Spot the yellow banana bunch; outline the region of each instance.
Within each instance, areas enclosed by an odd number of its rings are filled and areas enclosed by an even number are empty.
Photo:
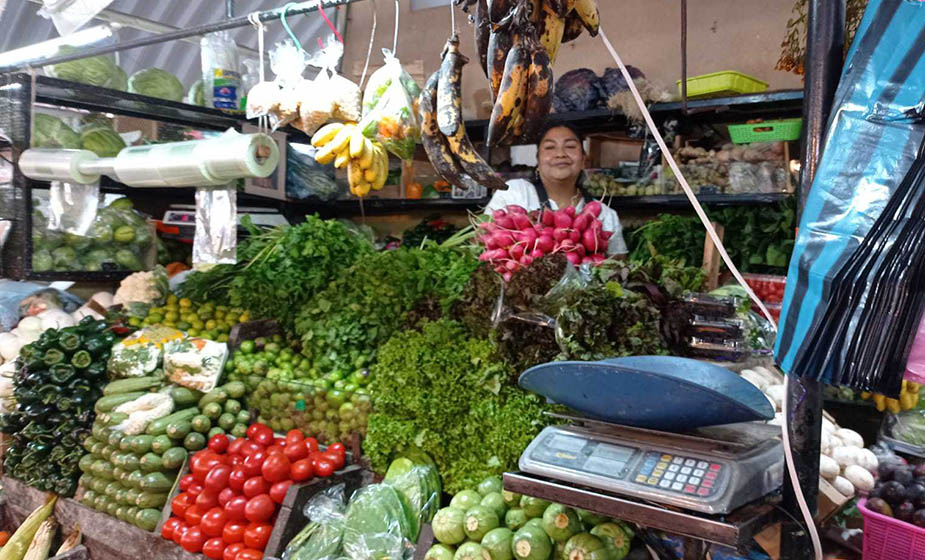
[[[888,398],[883,395],[866,392],[861,393],[862,400],[870,400],[872,399],[878,411],[882,411],[887,410],[893,413],[915,409],[918,403],[921,385],[911,381],[903,380],[902,387],[900,395],[898,399]]]
[[[366,138],[355,123],[332,123],[323,127],[314,134],[310,143],[318,149],[315,155],[316,161],[321,164],[333,163],[336,169],[346,169],[351,193],[356,196],[365,198],[371,190],[381,190],[386,182],[388,171],[388,155],[381,143]]]

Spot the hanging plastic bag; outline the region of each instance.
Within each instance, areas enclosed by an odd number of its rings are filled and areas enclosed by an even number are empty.
[[[196,192],[196,222],[192,257],[194,266],[218,264],[236,264],[237,226],[236,188],[232,185],[224,187],[199,187]]]
[[[333,560],[340,555],[344,530],[345,510],[345,484],[340,484],[327,488],[310,499],[303,509],[303,513],[309,522],[303,530],[292,539],[283,554],[281,559],[288,560],[295,558],[301,558],[317,560]]]
[[[206,106],[220,109],[235,110],[240,108],[240,98],[242,94],[241,71],[237,46],[231,34],[227,31],[220,31],[203,36],[200,43],[201,47],[201,65],[205,96]]]
[[[286,193],[287,197],[298,200],[302,200],[313,197],[326,201],[334,200],[344,192],[343,186],[336,183],[333,164],[321,165],[316,162],[315,155],[318,149],[309,144],[287,143],[286,150]]]
[[[109,6],[113,0],[43,0],[43,6],[36,13],[46,19],[51,19],[60,37],[69,35],[78,30],[94,18],[98,14]]]
[[[417,116],[417,105],[420,88],[411,76],[403,69],[399,60],[388,49],[383,49],[385,65],[372,74],[364,92],[363,103],[363,119],[360,126],[366,136],[382,143],[387,150],[403,160],[413,159],[416,144],[421,141],[421,131]]]
[[[352,497],[346,513],[343,541],[343,554],[353,560],[403,560],[411,557],[414,548],[410,540],[412,535],[412,526],[397,490],[387,484],[373,484],[360,489]]]
[[[85,236],[95,221],[99,204],[99,183],[83,184],[53,181],[50,188],[48,229],[81,236]]]

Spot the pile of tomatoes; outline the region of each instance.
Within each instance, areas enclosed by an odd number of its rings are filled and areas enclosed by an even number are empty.
[[[176,542],[190,553],[201,553],[212,560],[260,560],[271,535],[276,516],[290,486],[310,480],[315,476],[328,477],[345,465],[346,453],[343,444],[335,443],[321,451],[315,438],[307,438],[298,430],[292,430],[283,438],[277,438],[269,427],[260,423],[249,426],[246,437],[231,440],[221,433],[208,440],[208,447],[190,456],[190,472],[179,480],[180,493],[171,501],[171,518],[162,526],[162,537]]]

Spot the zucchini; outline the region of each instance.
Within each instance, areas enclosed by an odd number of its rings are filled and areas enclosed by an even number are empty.
[[[155,530],[160,520],[161,514],[159,510],[148,508],[139,510],[134,518],[134,523],[137,527],[150,532]]]
[[[172,386],[169,392],[169,394],[175,404],[176,408],[184,408],[197,405],[198,400],[202,397],[202,393],[198,391],[194,391],[186,387]]]
[[[123,394],[135,392],[148,391],[160,387],[163,382],[161,378],[153,376],[148,376],[144,377],[137,377],[115,380],[103,387],[103,396]]]
[[[91,490],[85,490],[82,495],[80,502],[84,505],[90,507],[97,494]]]
[[[192,424],[188,421],[176,421],[168,425],[166,433],[172,439],[182,439],[192,432]]]
[[[216,402],[205,405],[202,409],[202,414],[211,420],[218,420],[223,413],[223,409],[222,405]]]
[[[175,422],[188,422],[197,415],[199,414],[199,409],[192,407],[171,414],[162,418],[155,420],[148,424],[146,431],[148,435],[158,436],[166,433],[169,425]]]
[[[236,423],[229,433],[234,437],[237,438],[245,437],[247,430],[247,425],[242,423]]]
[[[128,477],[127,481],[129,486],[136,489],[141,490],[141,483],[144,478],[144,473],[140,470],[134,470]]]
[[[201,414],[194,417],[191,421],[191,428],[196,432],[203,434],[208,433],[212,426],[211,420],[206,416]]]
[[[191,432],[185,438],[183,444],[186,449],[190,451],[198,451],[202,449],[206,446],[206,440],[204,435],[196,432]]]
[[[108,445],[114,449],[118,449],[123,438],[124,434],[120,431],[116,430],[111,430],[107,440]]]
[[[108,413],[105,413],[101,418],[106,427],[113,427],[118,425],[124,421],[128,419],[129,415],[124,413],[112,412]]]
[[[187,457],[187,450],[182,447],[173,447],[162,454],[161,458],[164,468],[169,469],[179,469]]]
[[[131,443],[133,439],[133,436],[123,436],[119,442],[119,451],[129,451],[131,448]]]
[[[170,492],[174,482],[169,479],[161,472],[152,472],[143,477],[140,483],[140,489],[145,492]]]
[[[109,412],[122,404],[135,400],[146,394],[145,392],[133,392],[129,393],[124,393],[105,396],[96,401],[94,408],[95,412],[98,414]]]
[[[131,474],[131,472],[139,469],[140,463],[140,459],[135,455],[130,453],[124,455],[122,459],[122,468]]]
[[[129,487],[125,491],[124,497],[127,504],[131,506],[136,504],[135,503],[142,494],[138,489]]]
[[[231,398],[238,399],[244,396],[246,391],[246,387],[244,383],[239,381],[234,381],[226,384],[223,388]]]
[[[542,528],[535,525],[528,524],[519,530],[514,535],[512,545],[512,550],[514,558],[521,560],[544,560],[549,558],[552,552],[552,541],[545,533]]]
[[[117,481],[111,481],[106,485],[104,492],[109,498],[115,500],[118,494],[122,489],[122,485]]]
[[[151,451],[154,439],[154,436],[148,435],[136,435],[131,440],[130,447],[133,453],[142,455]]]
[[[199,401],[198,405],[200,409],[211,403],[215,402],[223,406],[229,396],[228,392],[222,387],[217,387],[204,395]]]
[[[137,495],[134,505],[140,508],[161,508],[167,503],[168,493],[158,493],[142,492]]]
[[[162,455],[168,450],[174,446],[170,438],[166,435],[160,435],[153,438],[151,442],[150,451],[151,451],[157,454]]]
[[[225,412],[218,419],[218,426],[225,430],[232,430],[236,422],[235,414]]]
[[[91,467],[94,461],[93,455],[87,454],[81,457],[78,464],[79,469],[84,473],[91,473]]]
[[[139,464],[140,470],[144,473],[158,472],[164,469],[164,465],[161,457],[152,453],[146,453],[141,459]]]
[[[117,500],[111,499],[106,503],[106,512],[110,517],[115,517],[116,511],[121,505]]]

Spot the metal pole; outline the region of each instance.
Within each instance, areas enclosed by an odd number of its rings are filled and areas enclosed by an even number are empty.
[[[225,0],[225,4],[226,18],[230,19],[234,18],[234,0]]]
[[[95,56],[152,45],[199,35],[203,35],[219,31],[243,27],[251,24],[247,16],[241,16],[219,22],[207,24],[121,43],[88,49],[78,53],[58,56],[47,58],[36,64],[17,64],[0,67],[0,73],[4,73],[28,70],[32,68],[55,64]],[[314,0],[296,4],[288,10],[287,15],[297,15],[317,11],[319,7],[328,8],[349,4],[359,0]],[[283,8],[277,8],[258,13],[259,20],[265,22],[279,18]]]
[[[802,212],[820,159],[828,121],[843,64],[845,17],[845,0],[809,0],[805,70],[801,172],[798,206],[798,212]],[[787,396],[788,424],[791,449],[803,494],[812,512],[816,513],[818,502],[819,461],[822,414],[822,399],[821,382],[812,379],[790,377]],[[783,507],[791,516],[783,522],[781,536],[781,559],[802,559],[811,557],[811,544],[803,527],[791,519],[802,519],[790,477],[785,477]]]

